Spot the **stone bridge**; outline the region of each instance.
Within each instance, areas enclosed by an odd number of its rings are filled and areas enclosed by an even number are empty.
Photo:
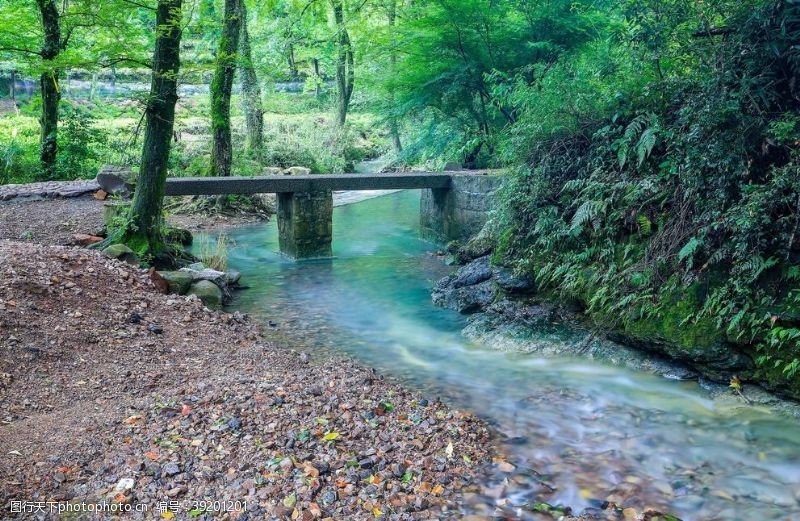
[[[425,236],[442,240],[462,239],[477,232],[485,222],[496,191],[503,178],[495,172],[454,171],[450,172],[418,172],[412,173],[270,176],[244,177],[231,177],[171,178],[167,180],[166,196],[274,193],[279,197],[277,211],[280,249],[282,253],[296,259],[327,258],[332,257],[333,213],[332,191],[352,190],[422,189],[421,208],[421,225]]]

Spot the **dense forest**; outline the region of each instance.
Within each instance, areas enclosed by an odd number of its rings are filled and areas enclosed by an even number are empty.
[[[740,378],[766,381],[776,389],[800,398],[800,177],[798,149],[800,145],[800,3],[793,0],[686,2],[678,0],[414,0],[162,0],[155,2],[68,0],[0,0],[0,68],[4,69],[3,116],[0,120],[0,183],[12,183],[93,177],[102,163],[130,164],[141,170],[130,223],[114,238],[147,250],[159,250],[160,202],[166,175],[254,175],[269,167],[304,166],[319,174],[351,171],[359,160],[382,157],[390,169],[439,168],[454,162],[468,169],[507,168],[510,173],[499,209],[486,233],[495,244],[494,261],[535,276],[539,293],[585,310],[599,329],[623,332],[630,341],[656,341],[701,360],[705,349],[736,349],[757,360],[757,366]]]

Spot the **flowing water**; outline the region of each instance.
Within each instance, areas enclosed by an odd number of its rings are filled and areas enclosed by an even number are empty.
[[[697,383],[672,381],[580,359],[539,358],[534,354],[509,354],[471,343],[460,334],[467,318],[430,304],[430,286],[449,271],[434,254],[436,245],[418,239],[419,192],[407,191],[337,208],[334,215],[334,260],[294,263],[278,255],[276,223],[239,228],[231,233],[230,268],[241,271],[249,289],[241,292],[233,306],[263,319],[307,349],[350,355],[428,394],[479,414],[511,439],[507,446],[513,461],[536,477],[510,498],[517,504],[538,501],[571,505],[577,512],[606,500],[670,512],[684,519],[729,519],[746,520],[800,519],[800,431],[796,422],[756,408],[718,409]]]

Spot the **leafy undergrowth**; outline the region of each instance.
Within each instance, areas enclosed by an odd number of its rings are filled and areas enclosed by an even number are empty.
[[[503,233],[497,254],[535,276],[540,288],[560,298],[579,302],[602,327],[654,337],[666,336],[669,341],[701,349],[721,341],[749,352],[758,366],[744,377],[768,381],[776,388],[800,398],[800,246],[797,235],[800,224],[800,105],[796,85],[800,56],[794,43],[800,33],[800,8],[794,3],[771,1],[731,10],[720,35],[691,35],[689,25],[674,28],[671,58],[683,60],[685,67],[664,76],[617,77],[614,72],[632,71],[630,59],[611,52],[594,65],[573,63],[553,72],[536,91],[519,90],[515,96],[541,102],[514,127],[510,140],[529,166],[518,171],[504,193]],[[577,112],[574,123],[564,126],[562,93],[568,81],[578,92],[569,108]]]

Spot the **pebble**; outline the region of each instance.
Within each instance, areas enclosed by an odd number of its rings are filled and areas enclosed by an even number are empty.
[[[179,465],[173,462],[165,464],[162,468],[162,473],[167,476],[173,476],[181,472]]]

